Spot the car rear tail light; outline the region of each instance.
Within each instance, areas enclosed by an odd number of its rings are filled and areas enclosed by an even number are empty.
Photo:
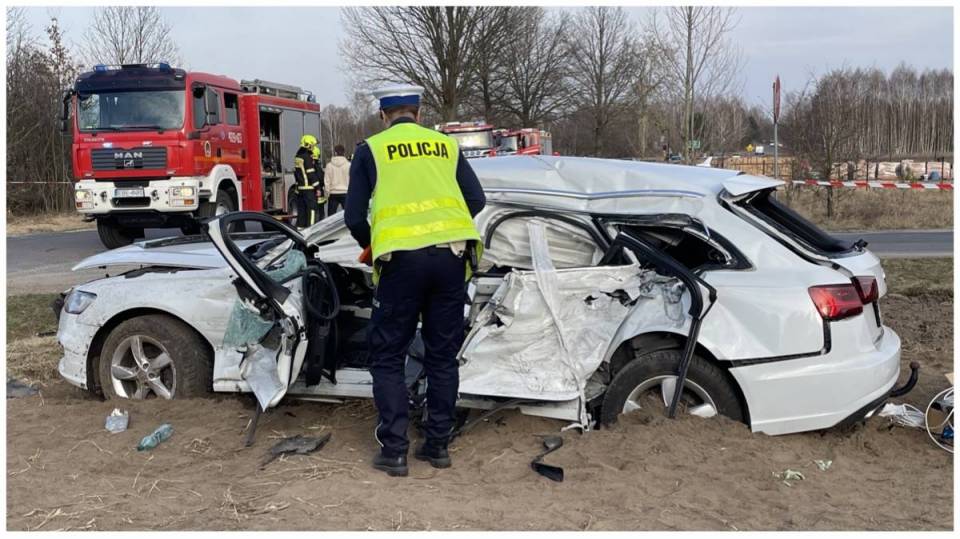
[[[868,304],[877,300],[879,296],[879,288],[876,278],[872,276],[862,276],[853,278],[853,282],[857,290],[863,304]]]
[[[808,292],[822,318],[828,321],[841,319],[861,314],[863,310],[863,303],[857,288],[852,284],[844,285],[827,285],[810,287]]]

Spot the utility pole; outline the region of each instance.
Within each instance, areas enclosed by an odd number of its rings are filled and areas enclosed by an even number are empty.
[[[775,179],[780,179],[778,163],[779,144],[778,143],[778,124],[780,109],[780,96],[781,86],[779,76],[778,74],[773,84],[773,134],[774,138],[773,142],[774,146],[774,175]]]

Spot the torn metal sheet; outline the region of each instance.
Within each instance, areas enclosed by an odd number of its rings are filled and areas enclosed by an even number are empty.
[[[460,372],[460,393],[553,401],[566,401],[579,398],[587,377],[600,365],[615,333],[627,317],[639,312],[661,325],[674,325],[668,313],[680,311],[678,295],[671,291],[677,282],[635,265],[556,270],[555,319],[551,314],[535,272],[512,271],[478,316],[463,348]],[[562,342],[555,321],[560,320],[564,336]]]
[[[248,383],[257,399],[261,409],[267,409],[275,398],[286,390],[286,386],[279,377],[277,366],[279,353],[276,349],[264,347],[259,344],[252,344],[246,352],[240,370],[241,377]]]

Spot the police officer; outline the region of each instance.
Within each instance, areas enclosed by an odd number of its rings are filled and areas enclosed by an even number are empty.
[[[425,351],[423,360],[427,381],[427,418],[425,422],[425,439],[415,452],[415,457],[441,469],[451,466],[447,446],[453,427],[459,381],[457,355],[464,338],[463,314],[466,278],[479,256],[480,239],[472,218],[485,206],[485,197],[476,176],[453,138],[418,125],[421,87],[403,85],[374,90],[386,129],[357,146],[351,166],[344,217],[346,225],[365,252],[361,259],[373,265],[376,287],[373,312],[367,329],[374,397],[379,417],[375,435],[381,449],[372,466],[393,476],[407,476],[408,391],[404,382],[405,355],[416,331],[419,318]]]
[[[298,213],[297,226],[301,228],[310,226],[317,222],[319,215],[319,207],[316,189],[323,189],[323,183],[322,170],[314,159],[313,151],[317,144],[317,139],[312,135],[306,134],[301,137],[300,146],[294,158],[294,171],[297,188],[297,195]]]

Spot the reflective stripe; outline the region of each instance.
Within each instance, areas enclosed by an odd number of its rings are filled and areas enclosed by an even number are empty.
[[[302,185],[297,187],[300,190],[314,190],[317,188],[313,185]]]
[[[314,168],[310,168],[305,170],[307,171],[305,172],[311,173],[309,172],[314,172],[317,170]]]
[[[379,221],[399,216],[425,212],[430,210],[452,208],[467,209],[466,204],[464,202],[451,197],[445,197],[412,202],[385,207],[375,213],[375,219]]]
[[[476,235],[476,231],[472,219],[448,219],[419,225],[401,226],[394,226],[380,230],[373,238],[373,242],[380,243],[392,241],[415,240],[419,237],[436,233],[460,230],[468,237]]]

